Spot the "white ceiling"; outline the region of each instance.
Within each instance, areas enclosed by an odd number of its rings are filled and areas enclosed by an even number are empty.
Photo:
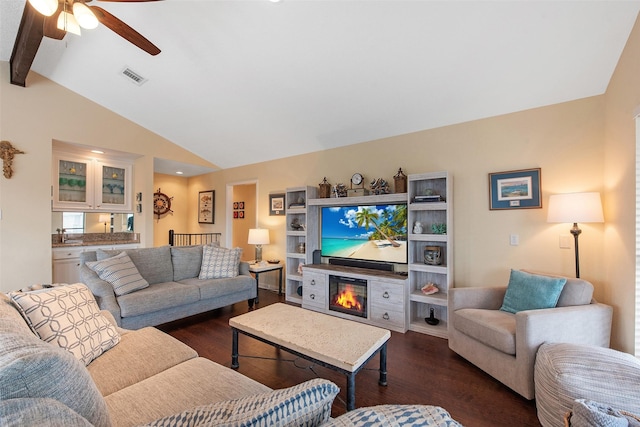
[[[31,69],[189,150],[222,169],[362,142],[586,97],[604,93],[640,9],[640,1],[524,1],[284,0],[278,4],[265,0],[166,0],[146,3],[118,3],[93,1],[146,36],[163,51],[153,58],[102,26],[94,30],[84,30],[82,37],[67,35],[63,41],[44,39]],[[9,60],[25,0],[0,1],[0,60]],[[119,74],[127,66],[149,80],[137,87]]]

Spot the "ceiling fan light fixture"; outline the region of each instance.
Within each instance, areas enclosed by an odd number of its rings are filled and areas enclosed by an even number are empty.
[[[29,0],[29,3],[40,13],[46,16],[50,16],[54,14],[58,7],[58,0]]]
[[[68,12],[64,11],[60,13],[57,22],[57,28],[64,31],[72,33],[72,34],[81,35],[80,27],[74,16]]]
[[[87,29],[93,29],[98,26],[99,22],[94,13],[83,3],[78,1],[73,3],[73,14],[78,23],[80,27]]]

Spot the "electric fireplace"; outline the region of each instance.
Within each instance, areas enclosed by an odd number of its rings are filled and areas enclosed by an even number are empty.
[[[329,278],[329,310],[360,317],[367,318],[367,280],[354,278],[330,275]]]

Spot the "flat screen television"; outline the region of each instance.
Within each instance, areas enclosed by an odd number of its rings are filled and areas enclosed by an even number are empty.
[[[401,264],[407,264],[407,204],[376,204],[374,205],[360,205],[323,207],[321,214],[321,253],[323,257],[339,258]]]

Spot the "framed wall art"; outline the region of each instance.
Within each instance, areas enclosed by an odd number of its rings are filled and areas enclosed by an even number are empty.
[[[198,222],[201,223],[214,224],[215,202],[215,190],[210,190],[208,191],[203,191],[199,192],[198,205]]]
[[[541,193],[541,168],[528,169],[502,172],[492,173],[489,174],[490,201],[490,210],[513,209],[542,208]]]
[[[270,215],[285,215],[285,193],[279,193],[277,194],[270,194],[269,197]]]

